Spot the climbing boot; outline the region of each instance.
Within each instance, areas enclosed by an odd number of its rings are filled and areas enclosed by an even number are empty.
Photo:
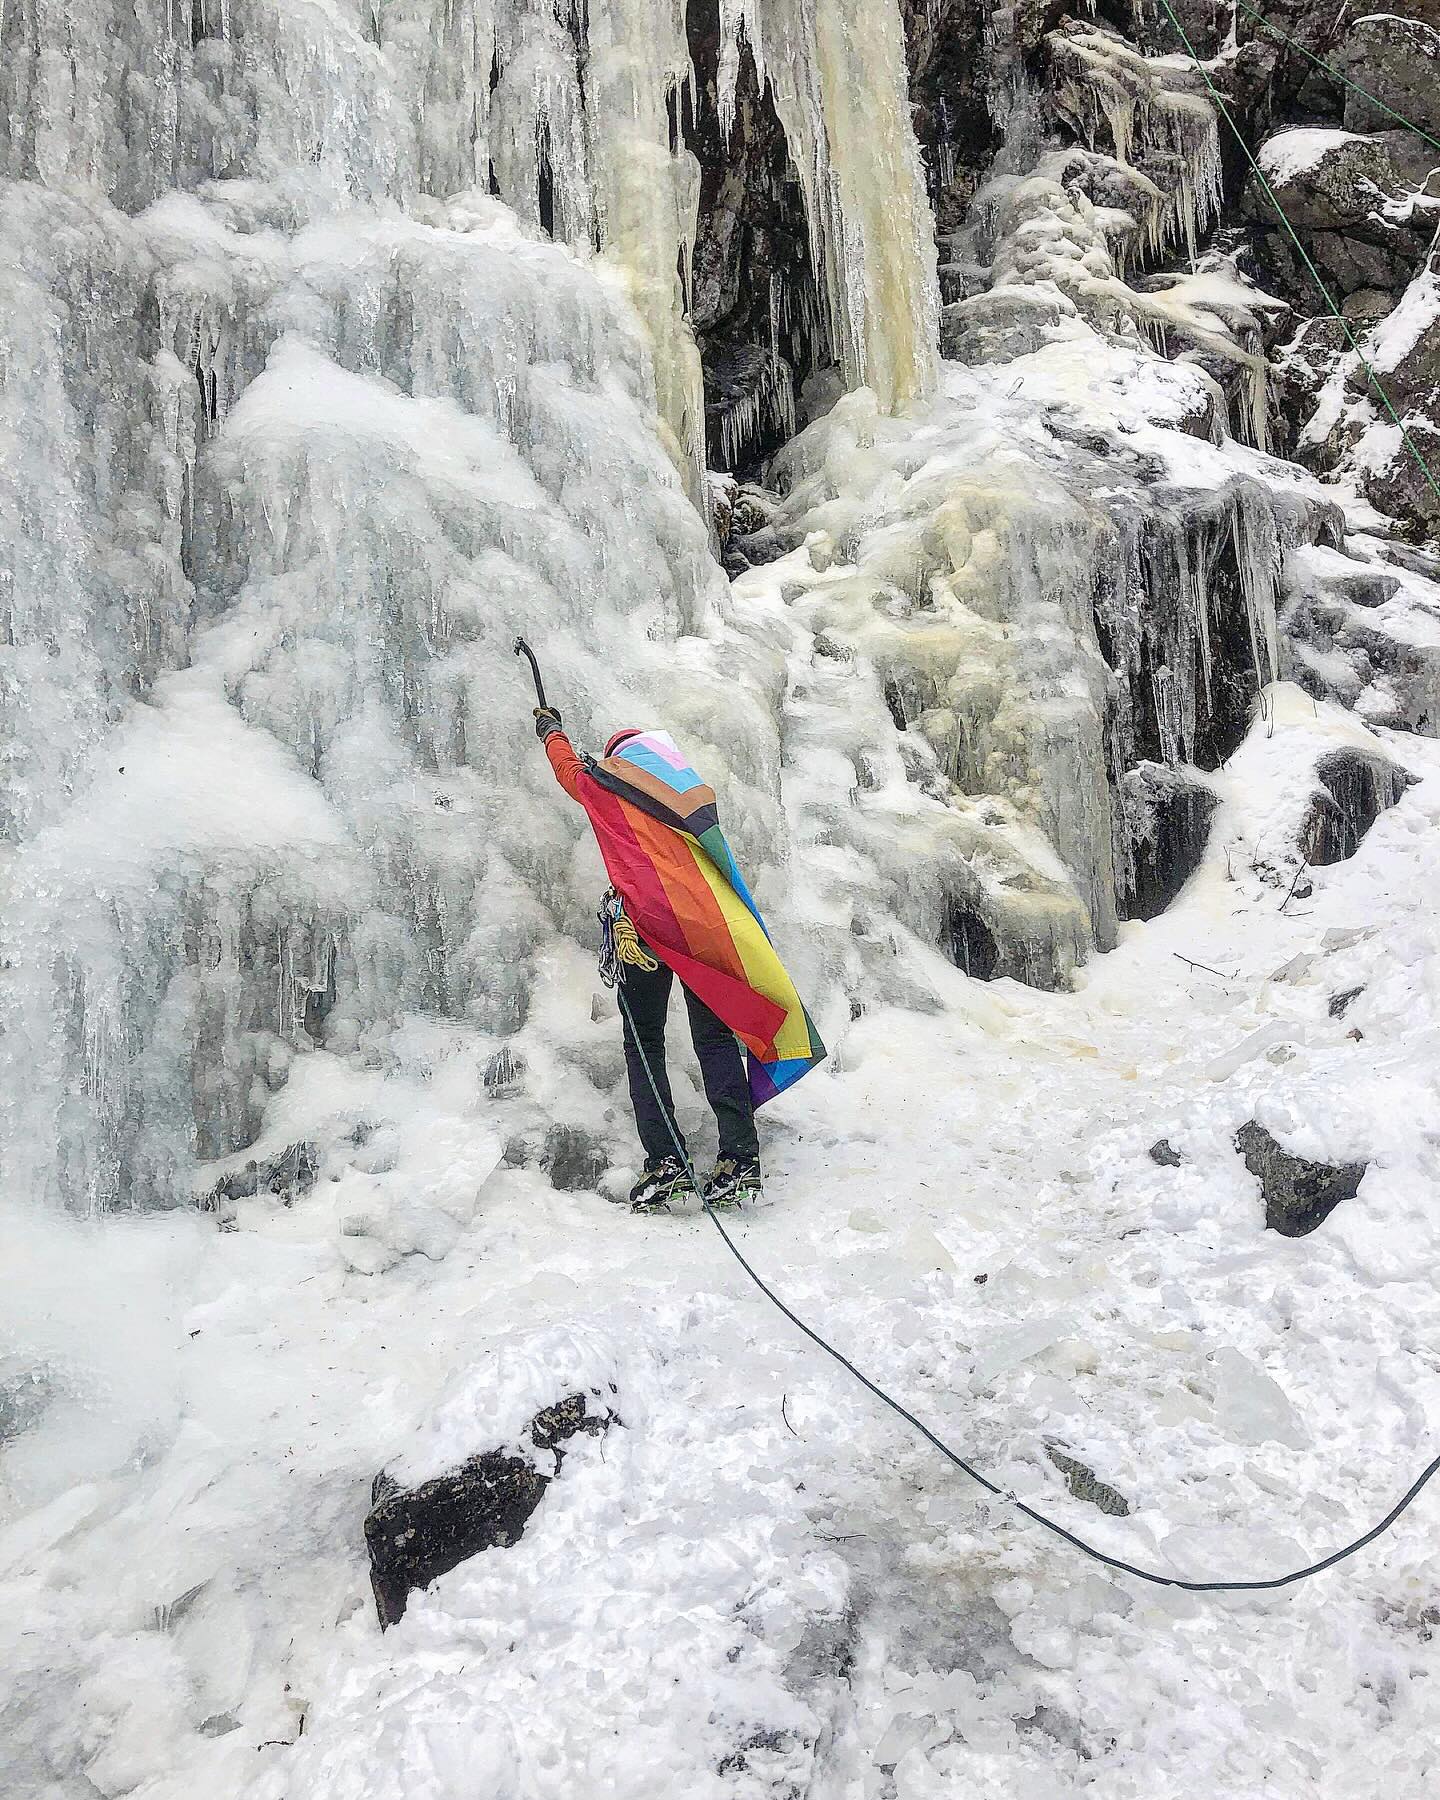
[[[742,1204],[757,1201],[763,1192],[760,1164],[757,1158],[722,1157],[718,1160],[705,1192],[706,1203],[715,1210],[734,1210]]]
[[[647,1161],[643,1175],[632,1189],[630,1195],[631,1211],[642,1214],[667,1211],[672,1200],[683,1195],[688,1190],[689,1180],[684,1166],[677,1157],[668,1157],[655,1161]]]

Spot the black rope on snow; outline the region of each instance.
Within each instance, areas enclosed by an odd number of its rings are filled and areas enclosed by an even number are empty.
[[[694,1193],[732,1255],[755,1286],[787,1320],[866,1389],[918,1432],[934,1449],[992,1495],[1015,1506],[1021,1513],[1089,1558],[1113,1570],[1157,1586],[1199,1593],[1262,1591],[1283,1588],[1323,1572],[1360,1551],[1383,1534],[1396,1522],[1440,1469],[1440,1455],[1436,1456],[1392,1509],[1374,1527],[1330,1555],[1279,1577],[1243,1580],[1188,1580],[1148,1570],[1102,1551],[998,1485],[946,1443],[903,1404],[875,1382],[801,1317],[767,1284],[742,1253],[707,1200],[674,1121],[661,1096],[648,1059],[642,1047],[621,981],[615,991],[652,1091]]]
[[[621,980],[617,996],[652,1091],[693,1191],[724,1243],[754,1285],[791,1324],[915,1430],[946,1459],[992,1495],[1011,1504],[1032,1521],[1101,1565],[1157,1586],[1199,1593],[1278,1590],[1319,1574],[1354,1555],[1385,1533],[1405,1512],[1440,1469],[1440,1454],[1434,1458],[1390,1511],[1373,1528],[1327,1556],[1284,1575],[1265,1579],[1196,1581],[1169,1576],[1143,1568],[1102,1551],[999,1486],[937,1436],[923,1421],[867,1375],[789,1307],[748,1262],[707,1200],[669,1110],[664,1103],[634,1025]],[[1159,1],[1294,245],[1329,310],[1333,314],[1429,486],[1440,498],[1440,485],[1419,451],[1302,243],[1232,115],[1197,54],[1169,0]],[[528,655],[540,686],[533,656],[521,639],[515,649]],[[1272,31],[1277,30],[1246,4],[1244,9]],[[1411,129],[1434,143],[1409,120],[1402,120]]]

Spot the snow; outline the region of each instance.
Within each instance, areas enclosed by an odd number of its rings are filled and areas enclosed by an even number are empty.
[[[1397,306],[1371,333],[1367,347],[1367,356],[1373,368],[1382,374],[1394,371],[1416,348],[1425,334],[1435,330],[1440,320],[1440,236],[1437,246],[1417,276],[1407,286]]]
[[[965,1479],[770,1308],[695,1209],[645,1221],[619,1207],[636,1172],[618,1021],[592,957],[598,854],[532,741],[524,630],[582,746],[624,719],[664,723],[715,783],[729,831],[833,1054],[762,1121],[770,1197],[732,1229],[784,1298],[1013,1493],[1115,1554],[1186,1575],[1273,1573],[1368,1527],[1428,1454],[1435,1420],[1438,751],[1440,593],[1343,526],[1381,521],[1265,451],[1264,298],[1196,251],[1219,198],[1216,119],[1181,67],[1074,25],[1063,102],[1089,147],[1049,153],[1005,9],[996,17],[996,73],[1015,103],[974,236],[1005,360],[938,365],[933,240],[908,113],[899,9],[867,0],[721,0],[723,71],[750,44],[790,136],[847,394],[782,453],[772,521],[788,552],[727,585],[701,515],[699,360],[683,313],[699,171],[672,133],[692,79],[676,0],[322,0],[10,2],[5,6],[0,535],[4,575],[0,1188],[0,1790],[30,1800],[449,1800],[450,1796],[895,1800],[940,1794],[1419,1793],[1437,1728],[1429,1498],[1359,1559],[1283,1595],[1203,1598],[1135,1585],[1090,1564]],[[496,1447],[557,1467],[527,1436],[538,1408],[578,1391],[616,1419],[573,1445],[520,1541],[442,1576],[383,1637],[368,1597],[362,1524],[381,1469],[413,1483]],[[1192,775],[1219,800],[1205,855],[1172,909],[1148,926],[1121,918],[1138,846],[1113,793],[1143,764]],[[1253,1116],[1298,1154],[1368,1162],[1360,1192],[1303,1240],[1271,1234],[1233,1134]],[[1321,759],[1341,748],[1380,752],[1418,777],[1345,864],[1300,866]],[[1111,1518],[1070,1493],[1048,1450],[1082,1460],[1132,1508]],[[282,1196],[237,1179],[302,1147],[315,1179]],[[677,1107],[698,1143],[709,1125],[691,1056],[675,1044]],[[1125,271],[1183,243],[1196,266],[1159,287]]]
[[[1265,1786],[1298,1798],[1338,1769],[1348,1792],[1417,1791],[1434,1726],[1427,1500],[1362,1557],[1281,1596],[1183,1597],[1111,1578],[968,1485],[769,1310],[700,1217],[639,1221],[516,1167],[481,1177],[452,1252],[363,1276],[346,1267],[337,1221],[375,1179],[338,1148],[321,1185],[290,1208],[254,1200],[230,1234],[185,1217],[81,1222],[10,1204],[6,1357],[40,1358],[63,1401],[5,1454],[13,1518],[3,1539],[13,1792],[79,1767],[105,1792],[397,1796],[522,1791],[674,1794],[863,1793],[868,1771],[890,1766],[918,1794],[981,1779],[996,1793],[1060,1791],[1083,1777],[1121,1799],[1164,1791],[1179,1755],[1189,1784]],[[1433,1326],[1435,1074],[1437,756],[1425,739],[1381,740],[1425,777],[1300,907],[1260,871],[1318,753],[1361,732],[1350,718],[1283,690],[1222,778],[1227,793],[1205,865],[1170,915],[1127,932],[1067,996],[931,970],[946,1007],[932,1018],[882,1006],[838,1035],[836,1071],[814,1075],[767,1128],[772,1198],[733,1229],[786,1299],[1008,1488],[1113,1552],[1191,1576],[1269,1573],[1334,1545],[1380,1516],[1423,1460],[1440,1411],[1440,1383],[1423,1347]],[[378,1467],[419,1475],[517,1437],[534,1408],[564,1391],[613,1385],[621,1426],[576,1444],[520,1543],[446,1575],[382,1639],[365,1593],[360,1521]],[[1360,1194],[1305,1240],[1264,1233],[1259,1195],[1229,1140],[1255,1114],[1302,1153],[1372,1160]],[[414,1200],[453,1208],[424,1144],[465,1102],[374,1076],[366,1103],[407,1121],[389,1174]],[[1108,1520],[1068,1495],[1042,1450],[1053,1439],[1130,1498],[1130,1517]],[[322,1138],[341,1093],[312,1087],[284,1123]],[[1259,1030],[1272,1045],[1216,1081],[1215,1059]],[[1279,1701],[1254,1668],[1307,1670]],[[1162,1135],[1186,1160],[1161,1170],[1144,1153]],[[1341,1021],[1326,997],[1364,988]],[[80,1705],[86,1736],[56,1730]]]
[[[1356,139],[1356,135],[1340,129],[1305,127],[1281,131],[1266,139],[1260,148],[1257,158],[1261,171],[1272,185],[1285,185],[1315,170],[1331,152]]]

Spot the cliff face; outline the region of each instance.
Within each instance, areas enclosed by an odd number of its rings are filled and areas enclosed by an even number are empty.
[[[0,0],[0,1794],[66,1800],[871,1800],[1208,1795],[1405,1800],[1433,1791],[1440,1666],[1428,1495],[1353,1558],[1280,1595],[1174,1595],[1085,1562],[1002,1496],[1162,1576],[1264,1580],[1370,1532],[1421,1463],[1437,1342],[1440,596],[1433,550],[1438,364],[1435,148],[1376,103],[1438,135],[1434,6],[1368,17],[1282,0],[1267,15],[1338,73],[1269,38],[1236,0],[1173,0],[1203,71],[1150,0]],[[578,747],[663,724],[715,786],[729,839],[831,1053],[760,1117],[768,1194],[733,1222],[748,1268],[994,1481],[984,1495],[775,1314],[688,1201],[669,1219],[623,1209],[638,1170],[619,1015],[595,968],[598,852],[534,742],[524,633]],[[426,1583],[381,1640],[365,1598],[362,1523],[372,1503]],[[680,1030],[670,1042],[679,1121],[703,1157],[712,1125]],[[1342,318],[1326,308],[1266,192],[1279,195]]]
[[[1422,534],[1434,520],[1435,496],[1412,455],[1380,441],[1385,410],[1245,156],[1240,139],[1257,154],[1312,261],[1369,359],[1384,358],[1400,415],[1428,462],[1433,444],[1425,397],[1435,378],[1429,329],[1412,345],[1412,314],[1430,324],[1428,264],[1437,224],[1434,148],[1395,115],[1440,141],[1440,20],[1429,0],[1390,14],[1340,22],[1333,9],[1287,0],[1264,13],[1274,32],[1244,9],[1199,0],[1174,11],[1232,113],[1240,138],[1221,122],[1214,147],[1223,172],[1208,233],[1276,304],[1264,310],[1265,346],[1276,371],[1271,424],[1278,450],[1325,474],[1344,466],[1385,510]],[[1098,141],[1083,117],[1066,110],[1061,90],[1076,74],[1077,27],[1060,5],[983,9],[961,0],[906,0],[904,7],[911,112],[935,220],[945,300],[963,298],[966,277],[954,249],[975,237],[975,199],[999,165],[1034,168],[1043,148]],[[803,333],[788,327],[781,353],[795,386],[826,361],[827,344],[809,325],[817,309],[803,299],[809,254],[802,213],[777,201],[792,170],[772,108],[754,88],[752,59],[744,56],[739,118],[727,140],[716,132],[714,107],[703,103],[695,141],[706,176],[699,227],[702,265],[728,264],[730,284],[747,279],[732,246],[747,241],[787,289],[780,315],[806,321]],[[713,281],[695,297],[694,318],[703,341],[722,324],[706,360],[712,467],[754,470],[756,459],[719,440],[724,417],[749,394],[751,411],[764,413],[776,379],[764,296],[719,300]],[[1117,75],[1126,47],[1143,58],[1185,58],[1184,42],[1162,8],[1101,5],[1083,67],[1120,93],[1147,84],[1138,61]],[[1104,176],[1121,203],[1136,173],[1166,176],[1166,158],[1182,148],[1119,144],[1103,122],[1097,145],[1123,165]],[[718,56],[718,27],[707,5],[690,8],[691,44],[704,91]],[[1204,84],[1181,66],[1164,78],[1198,97]],[[754,215],[758,234],[742,241],[733,221]],[[1380,331],[1411,294],[1395,333]],[[777,418],[760,447],[768,450],[782,428]],[[1289,138],[1298,130],[1330,137]]]
[[[7,273],[5,805],[15,969],[4,1005],[36,1080],[10,1099],[7,1122],[25,1178],[88,1206],[187,1194],[196,1168],[250,1145],[299,1057],[357,1051],[415,1009],[464,1024],[485,1057],[522,1056],[547,945],[584,935],[590,911],[573,819],[507,807],[523,698],[508,639],[537,633],[582,735],[617,712],[664,711],[728,792],[742,849],[804,928],[800,958],[840,1012],[894,987],[937,1005],[924,958],[936,948],[969,973],[1054,986],[1180,885],[1202,850],[1214,783],[1267,683],[1287,675],[1383,724],[1426,730],[1437,716],[1435,657],[1410,621],[1430,603],[1421,533],[1432,497],[1411,455],[1434,431],[1436,218],[1424,143],[1225,7],[1189,5],[1180,17],[1409,433],[1403,442],[1163,15],[1115,6],[1083,20],[1055,6],[616,0],[587,9],[478,0],[278,9],[263,0],[70,12],[23,0],[3,13]],[[1413,71],[1435,48],[1431,24],[1378,17],[1323,43],[1318,9],[1282,21],[1378,99],[1431,118]],[[845,872],[792,887],[786,842],[843,847]]]

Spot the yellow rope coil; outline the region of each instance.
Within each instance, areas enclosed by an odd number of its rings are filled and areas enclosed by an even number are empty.
[[[633,924],[622,910],[612,919],[612,932],[617,960],[623,964],[629,964],[649,973],[658,969],[658,961],[643,947]]]

